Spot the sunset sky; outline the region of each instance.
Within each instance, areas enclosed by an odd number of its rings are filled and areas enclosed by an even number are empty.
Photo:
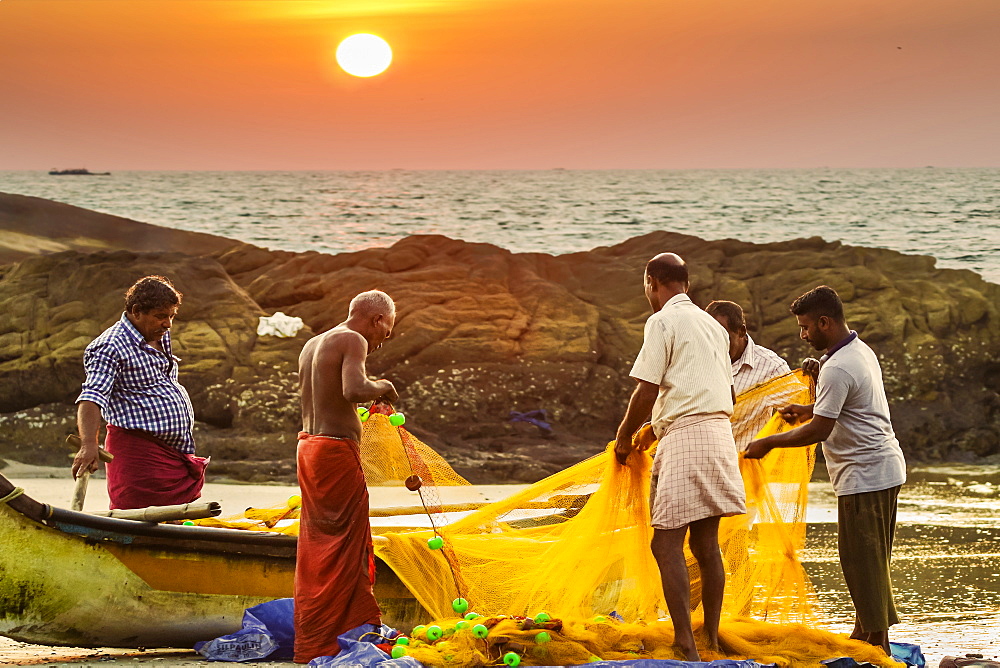
[[[0,0],[0,170],[85,166],[94,169],[193,170],[663,168],[1000,166],[1000,1],[989,0]],[[356,31],[378,34],[392,45],[395,60],[385,73],[366,80],[338,70],[332,55],[339,41]]]

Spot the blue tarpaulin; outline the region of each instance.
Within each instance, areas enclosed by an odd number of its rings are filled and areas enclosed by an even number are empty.
[[[196,643],[194,649],[210,660],[237,662],[251,661],[265,659],[292,659],[294,652],[294,614],[293,599],[285,598],[263,603],[246,610],[243,617],[241,629],[233,633],[210,641]]]
[[[402,667],[419,668],[423,665],[408,655],[394,659],[372,643],[385,642],[396,637],[399,633],[384,624],[380,627],[368,624],[364,624],[338,637],[338,643],[342,650],[334,657],[327,656],[315,658],[308,663],[312,667],[331,668],[335,666],[365,668],[377,665],[381,668]]]
[[[236,662],[290,659],[294,656],[294,599],[286,598],[264,603],[245,610],[242,629],[211,641],[197,643],[194,649],[210,660]],[[400,633],[386,625],[364,624],[339,636],[338,641],[341,650],[336,657],[327,656],[314,658],[308,665],[323,668],[343,667],[418,668],[423,665],[408,655],[394,660],[374,644],[390,642]],[[671,660],[636,659],[625,661],[602,661],[586,664],[590,668],[767,668],[775,664],[761,664],[748,660],[718,660],[710,662],[690,662]],[[891,643],[893,658],[915,668],[924,668],[925,662],[919,646],[905,643]],[[828,668],[864,668],[872,665],[858,662],[849,657],[838,657],[821,662]]]
[[[924,668],[925,664],[925,660],[919,645],[904,643],[899,643],[891,642],[890,647],[893,658],[908,665],[917,668]],[[824,660],[821,663],[828,668],[854,668],[858,667],[865,668],[873,665],[869,663],[860,663],[850,657],[839,657],[832,659]]]

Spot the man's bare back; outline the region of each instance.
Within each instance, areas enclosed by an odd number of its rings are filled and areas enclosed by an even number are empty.
[[[360,319],[355,317],[308,341],[301,352],[299,360],[299,373],[303,430],[311,434],[360,440],[361,422],[356,411],[357,404],[382,399],[393,402],[399,399],[395,389],[389,380],[370,381],[367,376],[364,364],[372,343],[376,350],[390,333],[395,320],[393,315],[375,315]]]

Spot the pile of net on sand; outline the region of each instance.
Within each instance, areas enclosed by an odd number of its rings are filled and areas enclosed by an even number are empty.
[[[362,462],[369,485],[402,485],[408,477],[432,528],[395,528],[380,534],[375,554],[389,565],[434,620],[415,632],[404,652],[427,665],[490,665],[513,651],[524,664],[566,665],[599,659],[684,658],[672,650],[673,633],[660,586],[659,572],[650,550],[649,477],[656,441],[647,426],[635,436],[639,449],[624,467],[617,463],[610,445],[601,453],[494,503],[458,513],[440,501],[438,486],[468,485],[437,453],[375,409],[365,424],[361,444]],[[762,460],[740,460],[747,495],[748,514],[721,519],[720,539],[727,575],[720,649],[701,647],[703,658],[741,658],[785,666],[814,665],[826,658],[849,656],[878,665],[892,664],[880,649],[815,628],[814,593],[798,556],[805,542],[807,489],[814,462],[814,448],[777,449]],[[801,371],[782,376],[739,395],[732,420],[735,438],[741,447],[754,437],[789,428],[773,412],[786,403],[811,403],[812,385]],[[275,530],[297,535],[297,510],[293,501],[288,507],[249,509],[242,516],[198,521],[202,525]],[[701,608],[699,571],[690,550],[686,551],[696,629]],[[480,619],[456,618],[452,602],[463,598]],[[552,618],[538,629],[534,620],[540,610]],[[440,627],[441,637],[427,638],[430,626]],[[486,625],[486,638],[476,637],[473,628]]]
[[[530,618],[484,617],[468,620],[463,617],[447,617],[415,629],[397,655],[405,654],[428,666],[517,665],[580,665],[599,661],[684,660],[683,655],[673,651],[673,628],[670,621],[626,623],[607,616],[589,619],[550,619],[539,623]],[[748,619],[732,619],[723,622],[720,628],[720,642],[725,651],[701,648],[701,660],[742,659],[789,668],[815,666],[832,657],[850,656],[859,662],[888,667],[898,665],[879,649],[865,643],[798,624],[774,624]],[[441,629],[441,639],[428,641],[428,629]]]

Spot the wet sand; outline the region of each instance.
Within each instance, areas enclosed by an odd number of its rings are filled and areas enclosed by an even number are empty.
[[[893,579],[901,623],[890,632],[892,641],[916,643],[922,647],[929,667],[936,667],[944,655],[982,654],[987,658],[1000,658],[1000,486],[983,483],[996,471],[970,469],[955,478],[937,471],[919,477],[902,489],[893,566]],[[803,561],[817,592],[823,629],[848,634],[853,626],[851,602],[840,572],[836,540],[836,504],[828,483],[810,484],[809,527]],[[144,651],[106,648],[63,648],[24,644],[0,637],[0,665],[43,665],[70,666],[154,664],[160,666],[218,665],[187,649],[151,649]],[[202,498],[222,502],[224,514],[238,514],[251,505],[259,507],[282,504],[298,489],[282,485],[252,485],[209,483]],[[68,507],[73,485],[61,470],[16,467],[3,471],[38,500]],[[475,490],[439,488],[444,501],[497,500],[525,486],[477,486]],[[371,488],[372,507],[414,505],[416,496],[403,488]],[[103,481],[94,479],[84,509],[96,510],[108,507]],[[293,665],[279,662],[261,662],[257,665]],[[52,474],[54,478],[37,477]]]

